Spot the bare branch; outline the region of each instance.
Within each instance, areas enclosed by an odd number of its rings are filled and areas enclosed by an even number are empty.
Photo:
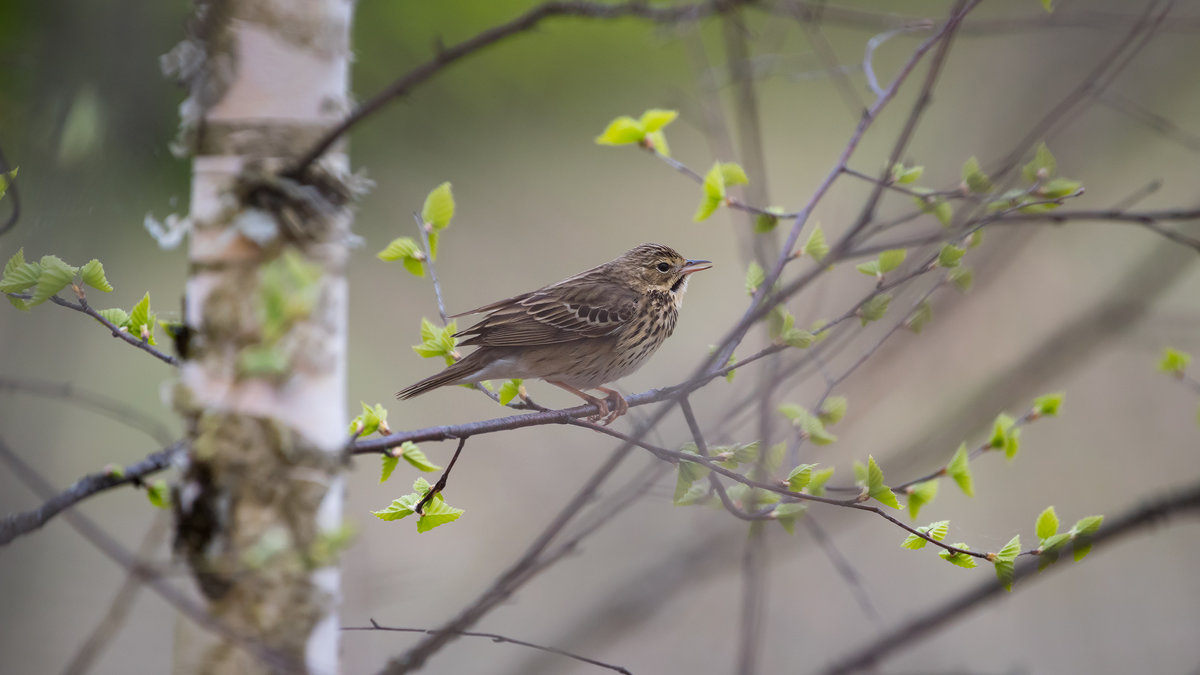
[[[459,631],[454,634],[463,637],[480,637],[487,638],[496,643],[507,643],[531,648],[539,651],[562,656],[581,662],[628,675],[633,675],[630,671],[623,667],[607,663],[560,649],[541,645],[493,633],[470,631]],[[393,627],[380,625],[372,617],[371,626],[357,627],[342,627],[341,631],[384,631],[433,635],[440,631],[434,629]]]

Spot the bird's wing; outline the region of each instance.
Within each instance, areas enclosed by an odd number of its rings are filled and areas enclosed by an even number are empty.
[[[615,333],[633,318],[637,304],[636,291],[625,286],[611,283],[600,284],[580,283],[559,284],[480,308],[489,315],[456,336],[468,338],[461,343],[467,346],[521,346],[544,345],[605,336]]]

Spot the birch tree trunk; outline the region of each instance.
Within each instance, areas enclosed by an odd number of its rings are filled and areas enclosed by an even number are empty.
[[[345,387],[347,283],[344,275],[351,220],[349,204],[353,189],[344,152],[338,147],[297,179],[284,179],[277,173],[347,112],[352,0],[199,0],[189,38],[163,60],[188,85],[180,147],[194,156],[190,219],[189,275],[184,302],[185,335],[178,342],[185,360],[173,400],[187,423],[191,446],[186,470],[176,493],[176,551],[189,565],[212,615],[244,641],[205,633],[198,644],[176,644],[177,673],[262,673],[280,670],[245,650],[245,639],[278,653],[296,669],[314,673],[337,673],[339,580],[336,558],[342,522],[343,482],[341,452],[346,442]]]

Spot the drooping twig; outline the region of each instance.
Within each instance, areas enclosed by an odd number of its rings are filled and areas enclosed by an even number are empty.
[[[179,441],[170,446],[149,455],[142,460],[123,468],[90,474],[76,481],[72,486],[61,492],[56,493],[52,490],[37,490],[45,495],[46,501],[40,506],[31,510],[7,515],[0,523],[0,546],[6,545],[16,538],[34,531],[64,510],[93,495],[119,486],[136,482],[147,476],[168,468],[174,459],[184,451],[185,442]],[[5,446],[0,445],[0,457],[15,473],[28,476],[31,469]]]
[[[161,445],[169,445],[175,437],[161,421],[114,397],[106,394],[78,387],[69,382],[55,383],[32,380],[23,380],[0,377],[0,391],[8,391],[61,400],[95,412],[134,429],[141,431]]]
[[[633,675],[628,669],[560,649],[513,638],[494,633],[471,631],[458,631],[455,635],[463,637],[480,637],[487,638],[496,643],[507,643],[531,648],[545,653],[554,654],[599,667],[628,675]],[[414,633],[431,635],[439,632],[433,629],[393,627],[381,625],[372,617],[371,626],[353,627],[342,627],[341,631],[385,631],[407,633]]]

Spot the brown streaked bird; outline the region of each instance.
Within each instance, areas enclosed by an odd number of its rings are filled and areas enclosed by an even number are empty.
[[[491,379],[538,378],[560,387],[597,406],[605,425],[628,410],[628,403],[617,391],[601,386],[636,371],[673,332],[690,274],[712,267],[710,261],[685,259],[668,246],[649,243],[637,246],[616,259],[546,287],[456,315],[487,314],[481,321],[457,333],[462,345],[479,347],[474,352],[450,365],[446,369],[397,393],[397,398],[408,399],[441,386],[474,383]],[[585,394],[588,389],[602,391],[608,400]]]

